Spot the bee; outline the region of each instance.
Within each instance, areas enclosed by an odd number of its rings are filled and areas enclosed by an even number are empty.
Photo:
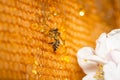
[[[61,44],[63,44],[64,43],[61,37],[60,36],[60,32],[58,32],[58,28],[54,28],[56,29],[50,29],[49,32],[50,37],[54,39],[54,42],[49,43],[52,44],[53,50],[56,51],[60,45]]]
[[[57,39],[56,38],[54,42],[51,42],[52,46],[54,51],[56,51],[60,44],[60,41]]]
[[[58,32],[58,28],[54,28],[56,29],[50,29],[49,32],[50,37],[56,39],[60,36],[60,32]]]

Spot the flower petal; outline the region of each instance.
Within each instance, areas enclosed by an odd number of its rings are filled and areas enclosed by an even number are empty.
[[[81,80],[96,80],[94,77],[95,73],[90,73],[92,74],[88,74]]]
[[[110,53],[112,59],[116,64],[120,63],[120,50],[112,50]]]
[[[93,48],[89,47],[85,47],[81,48],[79,51],[78,49],[77,56],[78,57],[83,58],[87,56],[95,54],[94,53],[94,52]]]
[[[117,79],[115,80],[120,80],[120,64],[118,64],[116,73]]]
[[[83,47],[85,48],[80,49],[77,54],[77,57],[78,63],[86,74],[88,74],[96,71],[97,67],[97,63],[92,61],[91,61],[84,59],[88,56],[93,55],[93,51],[94,52],[92,48],[88,47]]]
[[[99,57],[105,58],[105,57],[107,54],[109,50],[108,49],[106,44],[107,36],[106,38],[106,33],[102,33],[96,42],[96,46],[95,51],[96,55],[101,56]]]
[[[113,35],[120,37],[119,35],[120,33],[120,29],[116,29],[112,30],[110,33],[109,32],[107,36],[110,37],[115,36]]]
[[[78,62],[80,66],[86,75],[87,74],[92,73],[92,72],[96,72],[97,68],[97,63],[90,61],[86,61],[82,59],[78,59]]]
[[[104,74],[104,76],[105,80],[120,80],[120,75],[119,77],[120,71],[120,64],[116,65],[114,62],[110,62],[106,64],[106,66],[105,64],[103,68]]]
[[[116,64],[112,62],[111,62],[107,63],[107,64],[103,66],[104,75],[104,79],[107,80],[117,80],[116,77],[116,73],[115,73],[117,69]]]
[[[118,30],[114,30],[112,31],[108,34],[107,45],[108,46],[110,50],[114,50],[115,49],[120,50],[120,29],[116,29]]]
[[[94,62],[102,64],[108,63],[106,62],[108,61],[95,55],[89,55],[91,56],[86,56],[84,59]]]

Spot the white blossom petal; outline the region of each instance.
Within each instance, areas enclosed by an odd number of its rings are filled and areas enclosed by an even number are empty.
[[[120,64],[118,64],[116,73],[117,79],[118,80],[120,80]]]
[[[107,43],[106,43],[110,51],[115,49],[120,50],[120,29],[117,29],[113,30],[109,33],[107,34],[108,38],[107,39]]]
[[[104,59],[99,57],[100,56],[92,55],[88,55],[90,56],[86,56],[84,59],[94,62],[95,62],[99,64],[103,64],[107,63],[107,60]]]
[[[77,56],[78,57],[83,58],[87,56],[95,54],[94,53],[94,52],[93,48],[89,47],[85,47],[81,48],[79,51],[78,49]]]
[[[119,64],[120,62],[120,50],[114,50],[110,52],[111,57],[113,61],[117,64]]]
[[[109,33],[106,35],[109,37],[111,37],[115,35],[116,36],[120,37],[119,35],[120,33],[120,29],[115,29],[113,30]]]
[[[92,61],[91,61],[84,59],[88,56],[93,55],[93,49],[89,47],[85,47],[81,49],[80,49],[77,54],[78,63],[86,74],[88,74],[96,71],[97,67],[97,63]]]
[[[107,64],[103,66],[104,75],[104,79],[107,80],[117,80],[116,77],[116,73],[115,73],[117,69],[116,68],[116,64],[112,62],[111,62],[107,63]]]
[[[99,56],[103,58],[105,58],[105,57],[109,51],[109,50],[106,44],[107,36],[106,38],[106,33],[102,33],[98,39],[97,38],[96,45],[95,52],[97,56]]]
[[[97,68],[97,63],[90,61],[85,61],[82,59],[78,59],[78,62],[85,74],[89,74],[93,72],[96,72]]]
[[[83,47],[85,48],[80,49],[77,54],[78,60],[80,58],[81,59],[90,61],[100,63],[104,64],[102,63],[107,63],[105,62],[107,61],[102,58],[94,54],[94,50],[92,48],[88,47]]]

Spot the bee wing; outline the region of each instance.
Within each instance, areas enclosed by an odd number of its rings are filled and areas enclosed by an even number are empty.
[[[64,45],[65,43],[65,41],[61,39],[63,38],[59,37],[60,44]]]

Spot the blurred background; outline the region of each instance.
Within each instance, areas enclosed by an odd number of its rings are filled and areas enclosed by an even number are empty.
[[[79,49],[83,47],[88,46],[95,48],[95,43],[100,34],[104,32],[108,33],[110,31],[114,29],[120,28],[120,0],[0,0],[0,80],[82,80],[82,77],[85,75],[81,69],[78,65],[76,57],[76,54]]]

